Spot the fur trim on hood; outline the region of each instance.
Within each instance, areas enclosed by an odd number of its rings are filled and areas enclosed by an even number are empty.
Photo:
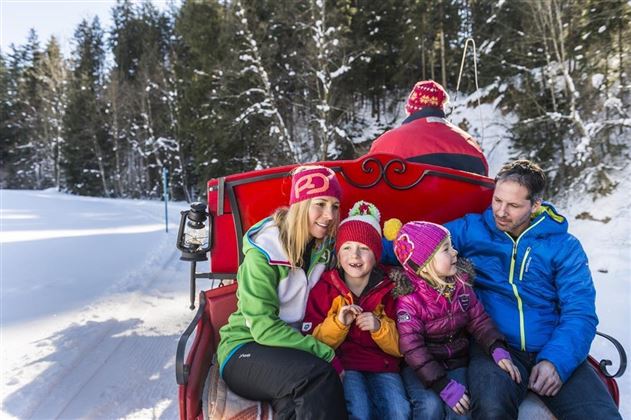
[[[397,268],[390,271],[389,276],[395,285],[391,293],[394,298],[410,294],[416,290],[412,282],[407,275],[404,269],[400,268]],[[458,258],[456,266],[457,270],[455,277],[462,278],[471,286],[473,286],[475,275],[475,270],[473,265],[467,258]]]
[[[412,293],[415,289],[404,270],[401,268],[395,268],[390,271],[389,276],[395,285],[391,292],[393,297],[396,298]]]

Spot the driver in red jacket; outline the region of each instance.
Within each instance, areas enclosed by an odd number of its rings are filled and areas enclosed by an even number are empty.
[[[427,80],[416,83],[409,96],[405,108],[408,116],[399,127],[390,130],[383,134],[373,142],[369,154],[380,153],[388,153],[400,156],[409,161],[456,169],[487,176],[488,172],[488,164],[478,144],[468,133],[449,122],[445,119],[444,106],[448,101],[448,94],[441,85],[432,80]]]

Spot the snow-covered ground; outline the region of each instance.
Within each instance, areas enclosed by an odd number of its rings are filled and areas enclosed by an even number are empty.
[[[174,244],[180,210],[187,207],[186,203],[172,203],[169,207],[169,234],[165,233],[163,202],[103,199],[72,196],[51,191],[3,191],[1,195],[1,314],[0,418],[40,419],[113,418],[178,418],[174,360],[177,341],[193,315],[188,309],[188,266],[179,260]]]
[[[590,260],[590,266],[597,292],[596,305],[599,321],[598,330],[613,336],[619,340],[629,356],[631,356],[631,194],[631,166],[627,163],[625,168],[614,175],[619,183],[614,193],[609,196],[594,201],[590,196],[581,194],[572,194],[556,208],[569,218],[570,230],[581,242]],[[627,369],[623,377],[617,379],[621,394],[620,405],[623,418],[631,419],[631,370]],[[615,363],[610,372],[616,372],[619,360],[613,347],[604,339],[597,337],[591,346],[591,354],[599,360],[604,357]]]
[[[90,198],[71,196],[51,191],[3,191],[0,196],[1,314],[0,418],[40,419],[111,418],[176,418],[178,414],[174,362],[177,340],[193,315],[188,309],[188,266],[179,260],[174,244],[179,211],[187,207],[186,203],[170,203],[169,208],[169,234],[164,233],[164,204],[160,202]],[[627,168],[619,176],[620,185],[613,195],[594,202],[588,197],[575,197],[558,207],[570,220],[571,231],[581,240],[590,258],[597,291],[597,308],[600,319],[599,330],[617,337],[627,350],[631,350],[631,233],[629,191],[631,187],[631,171]],[[631,418],[631,372],[619,379],[622,417]],[[598,358],[611,358],[617,368],[616,352],[604,340],[596,339],[591,352]]]

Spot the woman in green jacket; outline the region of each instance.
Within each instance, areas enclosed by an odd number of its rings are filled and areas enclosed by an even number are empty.
[[[332,349],[309,335],[303,335],[300,331],[309,293],[330,261],[332,242],[339,223],[339,204],[341,189],[333,171],[322,166],[302,166],[293,171],[289,208],[279,209],[271,216],[254,225],[245,235],[243,249],[244,259],[238,271],[237,310],[230,317],[227,325],[220,330],[221,340],[217,351],[221,375],[232,391],[248,399],[270,401],[278,418],[343,419],[347,417],[342,386],[339,377],[341,366]]]

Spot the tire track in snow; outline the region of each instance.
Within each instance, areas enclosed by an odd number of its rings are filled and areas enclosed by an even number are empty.
[[[189,267],[177,261],[178,254],[174,247],[176,228],[168,234],[153,234],[141,249],[150,250],[138,256],[132,247],[126,252],[137,261],[126,270],[113,267],[114,275],[104,275],[110,284],[93,299],[92,303],[76,310],[62,306],[60,312],[48,312],[49,318],[59,315],[59,321],[48,322],[45,328],[39,329],[33,321],[36,334],[29,334],[27,330],[17,336],[24,347],[13,347],[24,355],[19,359],[14,356],[8,371],[7,392],[3,394],[2,412],[17,418],[66,418],[177,417],[177,389],[173,373],[175,350],[179,336],[192,316],[188,309],[187,276]],[[127,207],[123,211],[138,223],[155,223],[164,208],[153,206],[157,214],[151,214],[149,205]],[[100,202],[98,211],[90,210],[99,220],[112,219],[112,207],[125,207],[122,202]],[[178,216],[177,203],[169,206],[171,227]],[[125,239],[120,246],[125,246]]]
[[[131,335],[115,341],[116,344],[107,346],[108,350],[100,358],[97,365],[87,367],[93,369],[93,372],[87,377],[82,376],[82,383],[59,411],[55,418],[73,418],[75,417],[71,412],[69,416],[64,414],[79,400],[79,397],[86,389],[95,387],[102,388],[100,379],[105,375],[103,371],[116,356],[120,349],[130,341],[132,342],[132,349],[138,345],[139,337],[135,335]],[[177,256],[177,252],[173,251],[170,256],[156,272],[158,274],[171,264],[173,264]],[[106,333],[102,335],[98,345],[107,344],[103,342],[117,325],[113,324],[107,329]],[[128,306],[135,307],[142,298],[136,294],[129,303]],[[149,275],[145,277],[150,279],[159,277],[153,275]],[[78,364],[86,364],[82,359]],[[146,287],[151,281],[145,283]],[[126,355],[123,359],[127,360]],[[90,415],[86,417],[94,417]]]
[[[142,319],[146,318],[147,312],[160,309],[142,303],[144,296],[136,293],[122,307],[114,308],[114,313],[105,314],[107,326],[104,330],[97,325],[85,324],[84,328],[95,328],[93,335],[77,350],[72,363],[54,374],[55,380],[49,384],[45,399],[39,401],[30,411],[28,418],[110,418],[124,416],[127,412],[112,416],[111,409],[126,410],[127,402],[121,408],[118,400],[107,398],[107,392],[122,394],[123,397],[133,395],[140,406],[145,401],[158,401],[142,397],[143,389],[150,389],[137,378],[130,377],[135,371],[146,372],[158,371],[170,363],[164,358],[173,359],[176,342],[172,337],[156,335],[148,337],[134,333],[120,337],[114,337],[130,328],[142,327]],[[143,308],[138,314],[136,325],[129,319],[129,326],[117,321],[116,312],[131,312],[128,308]],[[173,252],[161,267],[150,276],[160,277],[159,273],[176,260],[177,253]],[[172,375],[168,375],[167,382],[172,383],[173,393],[167,397],[176,398],[176,385]],[[183,302],[179,311],[186,319],[190,318]],[[102,412],[97,416],[89,414],[96,410]],[[144,363],[148,366],[138,368],[138,363]],[[111,301],[107,306],[117,304]],[[168,369],[168,373],[172,373],[172,369]],[[91,315],[86,312],[85,317]],[[100,309],[97,305],[94,309]]]
[[[118,334],[128,334],[130,329],[143,329],[145,317],[160,310],[164,300],[173,308],[174,304],[173,293],[165,292],[160,289],[173,290],[173,284],[186,279],[186,268],[182,265],[178,267],[174,236],[171,232],[157,248],[150,259],[141,266],[113,283],[111,289],[120,293],[133,286],[130,296],[124,298],[125,302],[121,305],[120,296],[114,295],[81,311],[81,320],[62,331],[60,340],[51,360],[57,352],[73,351],[76,355],[59,357],[60,362],[53,366],[54,371],[45,371],[35,381],[48,381],[39,394],[46,397],[33,402],[20,416],[31,418],[113,417],[110,409],[118,407],[118,417],[130,414],[128,405],[121,406],[112,398],[138,393],[139,389],[132,388],[137,379],[128,377],[127,373],[140,372],[153,372],[145,382],[160,380],[157,390],[147,386],[150,398],[136,398],[138,409],[143,409],[149,400],[154,408],[161,398],[177,399],[175,380],[168,374],[166,388],[162,373],[166,368],[170,374],[173,369],[169,367],[175,354],[176,341],[173,334],[165,336],[154,328],[149,328],[150,336],[139,335],[135,332],[121,337],[114,337]],[[190,318],[184,302],[176,304],[175,316],[181,320],[167,319],[168,324],[180,333]],[[134,208],[136,212],[153,219],[157,218],[146,209]],[[78,342],[78,346],[66,350],[64,344]],[[105,328],[102,322],[93,323],[95,319],[105,318]],[[81,331],[81,337],[77,337],[75,330]],[[120,383],[108,384],[107,379]],[[63,337],[64,331],[68,331],[69,337]],[[177,414],[177,406],[170,410]],[[63,361],[72,360],[63,367]],[[148,295],[145,291],[158,292]],[[122,370],[113,374],[112,369]],[[129,366],[131,360],[134,364]]]

